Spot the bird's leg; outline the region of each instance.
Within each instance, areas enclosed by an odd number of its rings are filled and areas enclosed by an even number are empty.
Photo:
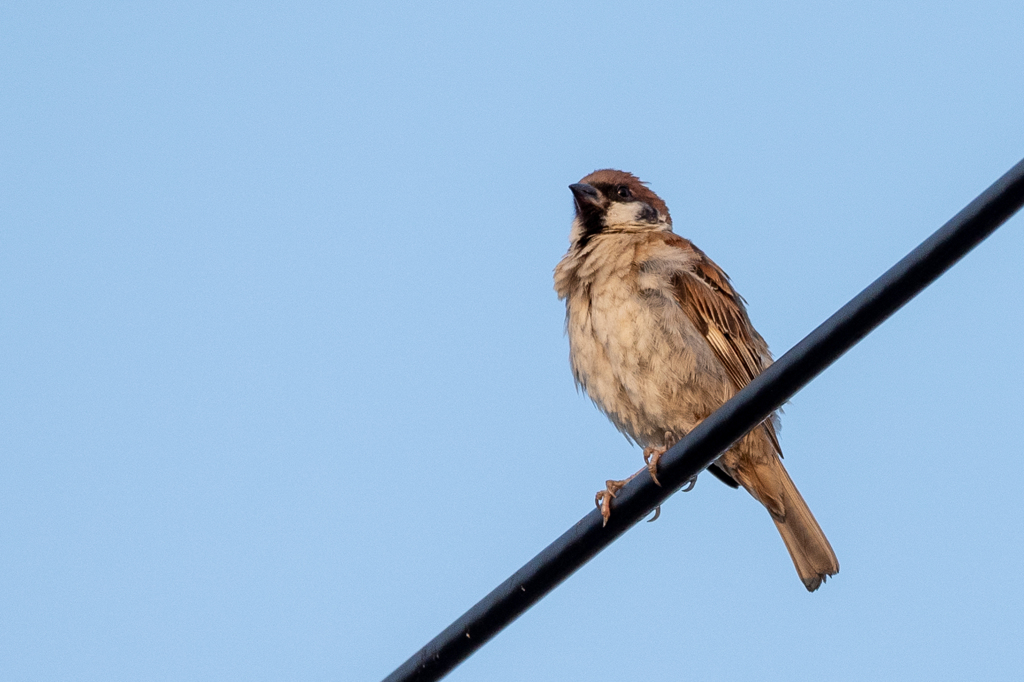
[[[647,468],[654,483],[661,486],[660,482],[657,477],[657,465],[660,459],[668,449],[678,441],[671,432],[666,432],[664,442],[668,444],[664,446],[649,446],[644,449],[643,454]],[[681,492],[689,492],[695,485],[697,477],[696,475],[687,481]]]
[[[649,446],[644,449],[643,454],[647,469],[654,483],[660,487],[661,485],[657,477],[657,464],[663,454],[667,451],[667,447]]]
[[[679,440],[670,432],[666,431],[664,435],[664,446],[654,446],[650,445],[644,448],[643,455],[648,470],[652,479],[656,485],[661,486],[660,482],[657,477],[657,463],[667,450]]]

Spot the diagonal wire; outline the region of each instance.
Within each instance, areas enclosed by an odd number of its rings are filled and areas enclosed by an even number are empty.
[[[921,244],[775,362],[668,451],[659,461],[659,477],[664,487],[657,487],[647,475],[634,478],[616,497],[607,527],[603,527],[600,512],[593,510],[394,671],[384,682],[426,682],[440,679],[675,492],[691,477],[703,470],[726,449],[786,401],[1005,222],[1024,205],[1024,159]]]

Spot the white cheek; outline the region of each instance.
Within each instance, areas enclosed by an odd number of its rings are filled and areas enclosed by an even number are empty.
[[[614,202],[607,209],[605,221],[607,226],[626,225],[649,224],[644,220],[640,220],[639,216],[643,211],[646,205],[641,202],[630,202],[626,203]]]

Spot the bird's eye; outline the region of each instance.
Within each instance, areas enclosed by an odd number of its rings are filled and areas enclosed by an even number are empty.
[[[620,198],[625,199],[632,199],[632,194],[629,188],[623,185],[617,186],[617,193]]]

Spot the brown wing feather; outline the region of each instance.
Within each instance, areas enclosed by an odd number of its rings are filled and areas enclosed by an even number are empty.
[[[727,372],[738,391],[766,368],[765,360],[768,356],[767,345],[753,327],[746,313],[743,300],[734,290],[726,273],[689,241],[674,235],[679,241],[672,245],[690,250],[697,256],[691,271],[678,273],[672,281],[678,303],[691,321],[704,336]],[[776,452],[782,454],[771,419],[762,422]]]

